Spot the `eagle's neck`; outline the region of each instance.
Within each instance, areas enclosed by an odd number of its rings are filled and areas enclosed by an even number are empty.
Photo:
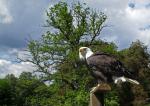
[[[90,50],[88,51],[87,51],[86,55],[86,59],[92,55],[95,54]]]

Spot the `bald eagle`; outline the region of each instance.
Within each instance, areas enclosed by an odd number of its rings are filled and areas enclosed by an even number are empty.
[[[139,82],[130,77],[130,73],[126,70],[121,62],[109,54],[101,52],[93,53],[91,49],[87,47],[80,47],[79,50],[79,58],[84,61],[86,61],[87,65],[90,69],[90,71],[92,75],[97,81],[98,85],[99,84],[102,82],[106,83],[110,83],[115,82],[113,83],[118,84],[122,82],[129,82],[135,84],[139,84]]]

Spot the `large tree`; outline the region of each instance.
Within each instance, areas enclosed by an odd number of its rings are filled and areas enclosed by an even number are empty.
[[[72,105],[80,106],[82,102],[85,106],[89,105],[88,104],[88,94],[89,88],[91,88],[94,83],[89,83],[91,80],[90,74],[88,77],[89,72],[88,72],[86,67],[79,62],[78,55],[78,48],[81,46],[89,46],[93,44],[97,45],[101,43],[101,41],[96,42],[96,39],[99,39],[100,34],[101,30],[105,27],[104,23],[107,17],[104,13],[91,9],[84,4],[81,5],[79,2],[69,5],[65,2],[58,2],[60,3],[56,4],[47,11],[47,17],[48,15],[47,23],[44,27],[48,27],[50,30],[45,33],[39,41],[33,40],[29,42],[28,49],[32,56],[32,59],[28,59],[27,61],[29,61],[36,65],[38,67],[36,71],[41,73],[41,79],[44,80],[50,80],[52,83],[51,87],[56,89],[53,89],[54,93],[52,97],[52,104],[53,106],[55,102],[55,106],[65,105],[74,106]]]

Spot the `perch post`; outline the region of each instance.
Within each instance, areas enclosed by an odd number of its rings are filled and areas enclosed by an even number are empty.
[[[104,106],[104,97],[105,93],[109,92],[111,89],[111,88],[108,84],[102,83],[104,84],[100,84],[100,85],[95,87],[94,90],[93,89],[90,93],[90,105],[88,106]]]

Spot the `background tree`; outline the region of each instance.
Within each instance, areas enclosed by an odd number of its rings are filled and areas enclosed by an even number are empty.
[[[133,42],[130,46],[130,47],[121,51],[120,52],[122,56],[122,60],[126,66],[128,70],[132,73],[133,73],[134,78],[135,78],[136,80],[137,78],[140,83],[140,85],[138,86],[129,85],[127,86],[131,89],[130,91],[132,95],[132,96],[128,94],[125,92],[120,95],[126,95],[126,99],[127,98],[133,97],[130,100],[130,104],[132,104],[136,106],[139,106],[144,105],[146,98],[148,98],[149,92],[150,90],[148,86],[150,81],[148,76],[150,75],[149,70],[147,66],[149,62],[150,56],[149,52],[148,54],[148,50],[147,48],[142,42],[138,41],[135,42]],[[123,100],[122,103],[123,104],[125,104]],[[124,88],[125,89],[128,87]]]
[[[49,80],[53,82],[53,83],[50,87],[56,88],[52,90],[54,92],[52,98],[52,106],[55,104],[55,106],[65,105],[66,106],[72,106],[74,105],[79,106],[82,104],[86,106],[88,105],[88,99],[89,93],[88,95],[89,90],[93,85],[95,83],[89,83],[92,81],[88,71],[87,70],[86,66],[82,65],[83,64],[79,62],[78,55],[78,48],[81,46],[89,46],[95,43],[97,45],[102,42],[95,42],[104,26],[105,25],[103,25],[106,19],[106,15],[104,13],[95,11],[86,6],[86,4],[81,5],[79,2],[74,4],[70,5],[64,2],[58,2],[60,3],[56,4],[47,11],[47,15],[48,17],[46,26],[51,28],[51,31],[47,31],[42,37],[40,41],[37,41],[33,40],[29,43],[28,48],[33,58],[29,61],[35,64],[39,68],[35,71],[44,73],[44,75],[40,77],[44,80]]]
[[[4,106],[11,106],[13,101],[13,96],[11,91],[11,87],[7,80],[3,79],[0,79],[0,104]]]

